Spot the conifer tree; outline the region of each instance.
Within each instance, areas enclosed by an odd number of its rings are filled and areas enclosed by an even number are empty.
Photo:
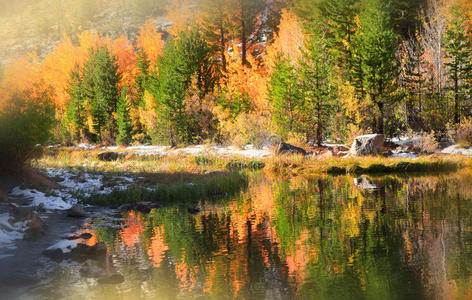
[[[308,139],[313,138],[320,147],[324,139],[329,128],[329,123],[332,119],[337,107],[336,99],[337,93],[337,87],[333,72],[333,63],[334,63],[332,51],[328,47],[326,39],[318,28],[314,28],[310,39],[307,45],[307,50],[303,52],[302,58],[300,64],[300,86],[302,94],[303,108],[301,112],[304,125],[305,132]]]
[[[158,124],[160,131],[161,139],[173,145],[191,142],[192,138],[190,131],[190,120],[186,113],[186,98],[192,83],[195,83],[200,98],[213,89],[215,82],[214,74],[210,58],[210,49],[197,28],[194,28],[189,30],[181,32],[177,40],[172,39],[168,41],[163,55],[159,61],[158,66],[158,74],[153,74],[150,87],[157,104]]]
[[[134,77],[135,82],[134,87],[134,92],[135,90],[134,96],[135,104],[142,105],[144,92],[146,89],[149,80],[150,74],[150,63],[144,50],[141,49],[138,53],[136,57],[136,61],[137,73]]]
[[[70,128],[69,128],[72,141],[80,141],[81,137],[81,132],[84,128],[85,124],[84,105],[83,82],[81,76],[80,68],[77,64],[70,74],[70,77],[67,91],[70,97],[70,101],[66,105],[66,111],[65,116]]]
[[[274,65],[274,71],[272,74],[268,91],[268,96],[273,108],[273,118],[278,127],[279,132],[282,136],[286,137],[289,132],[300,132],[301,128],[299,122],[299,112],[301,108],[301,97],[297,70],[288,58],[283,58],[279,55]]]
[[[471,61],[472,53],[472,45],[465,29],[465,17],[460,6],[453,6],[451,9],[451,18],[449,22],[445,36],[445,43],[446,57],[448,60],[445,64],[448,68],[447,74],[451,85],[450,90],[451,88],[454,98],[454,123],[456,124],[460,122],[463,101],[468,91],[470,91],[470,83],[472,72],[472,65]]]
[[[132,139],[133,128],[130,115],[130,109],[127,94],[128,94],[127,89],[122,89],[121,96],[118,101],[117,106],[117,122],[118,134],[116,138],[117,144],[122,145],[127,145],[131,143]]]
[[[371,101],[378,111],[379,115],[377,119],[377,132],[384,133],[384,126],[386,110],[399,98],[395,96],[399,71],[396,59],[396,53],[398,49],[398,40],[394,30],[390,15],[388,0],[366,0],[364,9],[360,16],[360,27],[356,34],[355,41],[355,48],[354,58],[356,62],[356,68],[354,68],[353,79],[360,95],[365,94],[369,96]]]
[[[212,47],[219,58],[220,65],[223,72],[226,72],[227,63],[226,58],[227,43],[232,38],[231,31],[232,27],[231,20],[231,0],[205,0],[201,2],[203,10],[205,14],[203,21],[204,32],[206,39]]]
[[[97,50],[92,51],[88,60],[84,67],[84,93],[89,104],[91,117],[93,122],[93,128],[97,137],[98,141],[102,141],[105,133],[111,140],[116,134],[116,126],[113,115],[116,111],[116,107],[120,94],[119,84],[121,75],[118,70],[116,58],[112,55],[106,47],[102,47]]]
[[[320,9],[322,16],[326,19],[325,25],[330,33],[328,37],[331,42],[332,46],[336,51],[335,52],[338,62],[338,64],[343,71],[344,79],[349,79],[351,70],[353,66],[352,57],[352,42],[357,26],[355,20],[360,8],[360,0],[323,0],[320,4]]]

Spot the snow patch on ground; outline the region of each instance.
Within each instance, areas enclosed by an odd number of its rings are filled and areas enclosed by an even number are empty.
[[[172,148],[168,146],[148,146],[143,145],[137,146],[127,147],[124,152],[120,152],[121,155],[133,154],[140,155],[163,155],[163,156],[175,154],[183,154],[196,156],[201,155],[233,156],[233,155],[251,158],[264,158],[272,156],[274,154],[267,147],[260,149],[256,149],[251,145],[247,145],[241,149],[231,146],[217,146],[199,145],[182,148]]]
[[[417,159],[418,157],[418,155],[417,154],[413,152],[409,152],[397,151],[393,150],[395,151],[392,151],[392,155],[389,157],[398,158],[406,158]]]
[[[54,190],[49,194],[33,189],[22,189],[19,187],[15,187],[10,194],[10,196],[17,197],[21,197],[32,200],[31,205],[36,206],[42,205],[46,210],[65,210],[71,208],[77,201],[78,196],[88,197],[93,194],[107,194],[116,189],[125,189],[134,182],[134,178],[121,176],[114,178],[123,181],[118,185],[113,185],[105,186],[107,183],[103,175],[84,172],[76,172],[65,169],[46,169],[45,172],[48,177],[60,179],[58,182],[62,187]]]
[[[52,250],[61,249],[64,254],[69,253],[80,244],[82,243],[77,241],[62,240],[55,244],[47,248],[47,250]]]
[[[10,218],[9,213],[0,214],[0,249],[6,249],[11,250],[15,249],[14,241],[23,238],[23,233],[26,228],[26,222],[19,222],[11,224],[9,220]],[[0,255],[0,259],[10,256],[11,255]]]

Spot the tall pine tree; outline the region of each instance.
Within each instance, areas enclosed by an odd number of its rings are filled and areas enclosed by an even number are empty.
[[[367,94],[378,111],[377,126],[373,129],[380,133],[385,133],[384,125],[386,112],[398,98],[395,94],[397,86],[397,81],[399,69],[396,57],[399,42],[391,20],[389,0],[365,0],[364,9],[360,16],[360,27],[356,34],[355,41],[354,54],[357,66],[354,70],[353,77],[360,95]]]
[[[297,70],[289,59],[279,56],[275,62],[274,67],[274,71],[272,74],[268,91],[268,96],[272,106],[273,111],[272,112],[274,120],[278,127],[278,130],[282,137],[286,138],[290,132],[295,132],[300,133],[301,130],[299,113],[301,108],[301,93],[299,83],[299,78]]]
[[[329,128],[329,123],[333,118],[334,113],[337,108],[336,97],[337,99],[337,87],[333,69],[334,60],[332,51],[328,46],[326,38],[319,28],[316,27],[312,29],[311,37],[302,56],[300,70],[301,79],[300,84],[303,105],[302,116],[303,121],[307,138],[308,139],[314,138],[318,146],[321,146],[324,138],[325,138]]]
[[[150,87],[157,104],[158,125],[160,132],[161,141],[176,145],[180,143],[190,143],[193,139],[190,129],[191,125],[191,121],[189,117],[186,113],[186,99],[189,95],[189,89],[194,83],[200,99],[213,89],[215,82],[214,71],[210,57],[211,50],[199,31],[197,27],[192,29],[181,32],[176,41],[172,39],[168,41],[163,55],[159,61],[158,66],[158,73],[152,76]]]
[[[448,68],[447,73],[454,99],[454,122],[455,124],[459,123],[462,115],[462,108],[463,102],[471,87],[470,83],[472,72],[472,65],[471,61],[472,53],[472,44],[468,38],[467,33],[464,29],[466,20],[460,6],[453,6],[450,11],[451,15],[445,36],[445,46],[447,62],[445,64]]]
[[[123,88],[121,92],[121,96],[117,104],[117,113],[116,111],[117,119],[117,124],[118,134],[116,138],[116,143],[120,145],[126,145],[130,144],[132,140],[133,128],[131,121],[130,112],[130,108],[127,95],[128,93],[127,89]]]

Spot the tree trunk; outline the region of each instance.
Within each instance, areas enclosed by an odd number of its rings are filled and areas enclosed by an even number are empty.
[[[454,123],[457,124],[460,122],[460,113],[459,96],[458,79],[457,70],[455,71],[454,86],[454,94],[455,100],[454,119]]]
[[[380,113],[380,116],[378,122],[378,133],[380,134],[384,134],[384,103],[380,101],[379,102],[373,101],[376,102]]]

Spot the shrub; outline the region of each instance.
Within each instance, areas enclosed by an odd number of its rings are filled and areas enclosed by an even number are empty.
[[[35,92],[29,90],[15,94],[8,99],[2,99],[4,103],[0,112],[0,171],[13,171],[23,167],[29,160],[40,154],[41,147],[39,145],[46,143],[50,136],[52,126],[54,122],[54,108],[50,99],[49,91]]]
[[[220,126],[221,134],[224,140],[233,144],[241,147],[252,143],[256,148],[260,148],[264,146],[269,145],[272,138],[273,137],[272,124],[270,117],[266,115],[252,112],[250,113],[241,113],[234,120],[222,121],[220,120]]]
[[[436,139],[434,132],[430,132],[432,133],[417,133],[412,136],[412,146],[414,151],[420,153],[433,153],[439,150],[439,144]]]
[[[455,136],[454,137],[456,142],[460,144],[460,146],[465,147],[471,147],[472,145],[472,118],[467,118],[460,122],[461,123],[457,125],[455,132]]]

